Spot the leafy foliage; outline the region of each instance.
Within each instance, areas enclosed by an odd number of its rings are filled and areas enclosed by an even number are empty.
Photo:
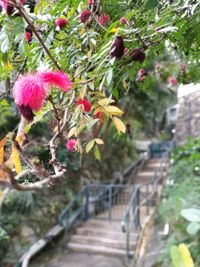
[[[196,140],[188,142],[184,147],[176,148],[173,155],[174,163],[171,168],[170,173],[170,178],[174,185],[166,187],[164,194],[165,201],[163,201],[159,209],[160,218],[165,222],[169,223],[171,230],[170,238],[166,242],[166,247],[161,259],[164,267],[170,264],[170,248],[171,250],[174,266],[182,266],[180,262],[181,258],[177,247],[171,247],[185,242],[190,251],[195,264],[199,265],[199,237],[198,233],[199,229],[199,203],[200,197],[199,172],[194,170],[199,167],[199,158],[198,153],[199,139]],[[175,261],[179,259],[179,263]]]

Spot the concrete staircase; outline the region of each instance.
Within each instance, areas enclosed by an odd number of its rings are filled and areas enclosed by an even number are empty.
[[[81,227],[77,228],[76,233],[72,235],[70,241],[68,245],[69,249],[75,250],[76,251],[80,251],[84,252],[102,254],[106,255],[125,256],[126,242],[125,234],[121,231],[121,227],[119,222],[113,222],[98,220],[89,220],[88,222],[84,223]],[[133,251],[136,245],[138,236],[138,232],[134,231],[131,236],[131,248]]]
[[[68,245],[68,249],[75,251],[91,253],[96,254],[101,254],[108,255],[117,256],[121,257],[126,255],[126,234],[122,232],[120,221],[115,221],[101,220],[97,218],[94,220],[90,220],[84,223],[79,227],[77,228],[75,233],[71,236]],[[152,179],[155,169],[159,167],[160,160],[149,160],[141,172],[138,173],[137,176],[132,178],[131,184],[140,184],[144,183],[150,179]],[[124,189],[123,194],[123,203],[120,203],[120,205],[114,205],[112,209],[112,218],[119,217],[119,213],[122,216],[129,202],[132,192],[132,187]],[[140,211],[141,224],[143,225],[146,221],[155,207],[149,205],[149,213],[147,214],[146,206],[143,206]],[[138,230],[133,228],[130,241],[131,251],[136,247],[139,234]],[[99,215],[102,219],[102,217],[108,218],[108,211],[104,211],[104,213]],[[145,197],[147,193],[146,192],[144,187],[141,191],[141,198]],[[161,192],[162,185],[158,185],[158,193]],[[149,193],[153,192],[152,191],[152,186],[149,186]]]

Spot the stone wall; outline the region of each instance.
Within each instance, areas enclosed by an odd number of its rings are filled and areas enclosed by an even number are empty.
[[[185,94],[184,95],[179,97],[178,101],[179,105],[179,109],[177,118],[176,127],[176,133],[174,138],[177,145],[180,146],[186,143],[188,138],[190,137],[194,138],[199,136],[200,138],[200,86],[199,84],[197,90],[191,93]]]

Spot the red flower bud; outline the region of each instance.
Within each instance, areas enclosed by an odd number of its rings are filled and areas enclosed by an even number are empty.
[[[142,62],[144,61],[146,56],[145,57],[145,53],[144,53],[142,48],[135,48],[131,53],[131,59],[132,57],[133,61],[137,61]]]
[[[77,148],[76,149],[77,140],[73,139],[69,139],[66,144],[66,148],[70,151],[72,152],[76,152]]]
[[[18,108],[23,117],[29,122],[33,121],[34,116],[35,116],[31,108],[28,106],[20,105],[22,106],[17,105]]]
[[[174,86],[177,85],[177,81],[176,77],[170,76],[170,78],[169,76],[167,80],[169,84]]]
[[[80,104],[81,106],[83,110],[83,111],[88,112],[92,111],[91,110],[91,104],[89,100],[83,99],[79,99],[79,101],[78,99],[76,103],[78,107]]]
[[[59,18],[56,22],[56,24],[59,28],[60,26],[60,29],[62,29],[67,25],[68,21],[67,19],[63,18]]]
[[[32,34],[30,32],[26,31],[25,36],[27,43],[30,43],[32,38]]]
[[[111,57],[114,57],[119,58],[123,56],[124,54],[125,46],[124,48],[124,43],[122,37],[118,36],[117,36],[113,43],[111,47],[111,51],[110,52]]]
[[[101,15],[100,15],[99,19],[99,23],[103,26],[107,24],[109,20],[109,16],[107,14],[103,14]]]
[[[88,22],[89,18],[91,14],[91,12],[88,8],[87,10],[84,10],[81,14],[80,19],[82,23],[84,23]]]
[[[96,114],[95,112],[95,117],[100,120],[98,121],[102,123],[104,122],[104,116],[102,112],[97,112]]]
[[[120,24],[122,24],[122,25],[127,23],[127,19],[124,17],[123,16],[120,20]]]

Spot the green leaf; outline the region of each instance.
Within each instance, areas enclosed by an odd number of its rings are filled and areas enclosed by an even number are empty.
[[[146,11],[147,10],[150,10],[156,8],[158,6],[159,2],[158,0],[148,0],[145,6]]]
[[[192,209],[183,209],[181,212],[182,217],[183,217],[187,220],[191,222],[200,222],[200,210],[191,208]]]
[[[100,151],[97,145],[94,147],[94,153],[95,157],[97,160],[101,160],[101,156]]]
[[[200,229],[200,224],[195,222],[192,222],[188,225],[187,230],[188,234],[192,235],[196,235]]]
[[[93,147],[95,143],[95,140],[91,140],[86,146],[86,153],[90,153],[89,152]]]

